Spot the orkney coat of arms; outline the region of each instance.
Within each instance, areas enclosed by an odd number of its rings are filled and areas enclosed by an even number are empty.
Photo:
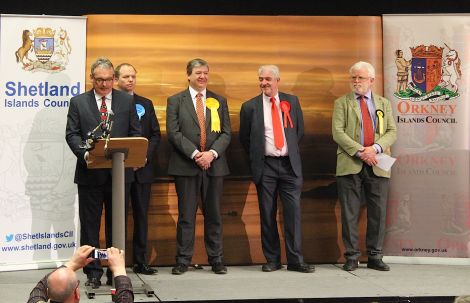
[[[451,48],[444,43],[445,47],[440,47],[433,45],[426,46],[422,45],[414,47],[410,47],[412,58],[409,60],[404,59],[402,50],[396,50],[395,54],[396,56],[395,62],[397,67],[397,83],[396,90],[394,95],[401,99],[408,99],[412,101],[428,101],[432,102],[452,99],[459,96],[458,89],[458,81],[461,77],[461,61],[457,51]]]

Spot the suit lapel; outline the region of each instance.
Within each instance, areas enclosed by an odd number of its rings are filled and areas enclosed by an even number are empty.
[[[90,108],[93,113],[97,124],[99,124],[101,121],[100,117],[100,113],[98,109],[97,102],[95,98],[94,90],[93,89],[89,91],[88,96],[88,103]]]
[[[290,115],[293,125],[295,123],[294,118],[297,118],[295,117],[294,116],[294,112],[292,109],[292,105],[291,101],[284,93],[280,92],[279,91],[279,96],[280,102],[283,101],[285,101],[289,103],[290,107],[289,115]],[[281,122],[285,132],[286,132],[286,129],[291,129],[289,121],[287,121],[287,128],[284,128],[284,122],[287,118],[281,107]]]
[[[374,103],[375,109],[378,110],[384,111],[383,104],[380,99],[380,98],[374,95],[372,95],[372,96]]]
[[[261,93],[256,99],[255,104],[256,122],[255,122],[257,125],[257,129],[259,129],[263,137],[264,135],[264,117],[263,102],[263,98]]]
[[[211,132],[211,111],[206,105],[205,112],[206,110],[205,120],[206,132],[207,134]],[[208,97],[209,98],[213,98],[216,99],[219,103],[219,108],[217,111],[219,116],[219,120],[220,120],[221,114],[220,100],[217,99],[215,94],[214,94],[208,90],[206,90],[206,101]]]
[[[359,121],[362,121],[362,116],[360,108],[357,100],[355,97],[354,93],[350,93],[347,98],[347,102],[348,101],[350,105],[353,109],[356,114]]]
[[[111,109],[113,112],[113,113],[117,112],[117,110],[119,106],[118,102],[116,100],[116,96],[114,88],[112,91]]]
[[[189,93],[189,89],[188,89],[182,94],[181,99],[182,97],[182,105],[190,115],[193,119],[197,126],[199,127],[199,124],[195,109],[192,98],[191,99],[191,94]]]
[[[372,96],[374,103],[375,109],[374,118],[375,124],[374,122],[375,132],[377,133],[381,132],[380,131],[378,124],[379,122],[377,114],[378,109],[384,113],[384,108],[383,103],[380,97],[376,96],[373,93]]]

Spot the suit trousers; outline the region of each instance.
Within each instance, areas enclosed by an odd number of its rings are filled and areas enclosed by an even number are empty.
[[[94,246],[92,247],[100,248],[99,238],[102,212],[104,207],[107,215],[105,215],[105,228],[106,248],[112,247],[112,180],[110,176],[104,185],[93,186],[85,185],[78,185],[79,208],[80,228],[80,244]],[[83,268],[84,273],[90,278],[94,277],[100,279],[103,273],[103,271],[100,260],[95,260]],[[126,206],[128,203],[130,184],[126,183],[125,193],[126,201]],[[108,268],[107,277],[112,279],[112,273]]]
[[[220,205],[223,189],[223,177],[208,176],[206,171],[201,171],[195,176],[175,176],[175,185],[178,198],[177,248],[176,262],[190,265],[194,251],[196,214],[198,206],[198,199],[201,195],[201,206],[204,217],[204,240],[209,264],[214,264],[218,262],[222,262],[223,256],[223,232],[222,221],[220,211]]]
[[[302,176],[296,176],[293,171],[288,157],[265,157],[263,173],[260,182],[256,185],[259,203],[261,226],[262,249],[267,262],[277,263],[281,263],[281,257],[280,242],[277,224],[277,207],[278,193],[282,204],[282,209],[284,225],[284,235],[287,260],[288,264],[298,264],[304,262],[302,252],[302,233],[300,205],[300,199],[303,182]]]
[[[147,251],[148,229],[148,210],[151,192],[151,183],[140,183],[136,181],[131,184],[131,199],[133,215],[133,223],[134,227],[133,238],[133,260],[134,264],[147,264]]]
[[[346,175],[346,176],[337,176],[338,194],[341,206],[342,230],[342,237],[346,250],[344,255],[346,259],[357,260],[361,254],[359,249],[358,236],[358,220],[363,200],[367,207],[367,221],[366,244],[368,257],[372,259],[382,259],[382,250],[385,233],[386,213],[389,183],[389,178],[377,177],[370,166],[364,164],[362,170],[357,174]]]

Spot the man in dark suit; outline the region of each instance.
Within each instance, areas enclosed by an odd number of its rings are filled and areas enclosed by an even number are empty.
[[[134,171],[134,181],[131,185],[131,192],[132,212],[134,219],[134,236],[133,240],[134,262],[133,272],[148,275],[153,275],[158,271],[148,265],[147,260],[148,210],[153,180],[153,160],[160,138],[160,128],[152,101],[135,93],[135,86],[137,82],[137,72],[133,66],[128,63],[123,63],[115,67],[115,82],[119,90],[123,91],[134,96],[134,100],[142,131],[142,137],[148,138],[149,142],[147,153],[147,157],[145,161],[145,166]]]
[[[259,68],[258,73],[259,81],[262,94],[242,104],[240,115],[240,140],[246,152],[249,156],[253,178],[257,191],[260,211],[262,247],[267,263],[262,266],[262,271],[271,272],[282,268],[279,234],[277,227],[277,206],[278,192],[283,205],[284,229],[287,260],[287,270],[309,273],[314,271],[314,266],[305,264],[301,250],[302,245],[300,203],[300,199],[303,180],[301,162],[298,144],[304,133],[303,116],[298,97],[277,91],[280,79],[279,70],[276,65],[264,65]]]
[[[133,212],[134,231],[133,236],[133,259],[134,263],[133,272],[149,275],[155,274],[157,270],[149,266],[147,261],[148,210],[151,194],[151,186],[154,180],[153,169],[153,161],[157,146],[160,141],[160,129],[152,101],[135,93],[136,77],[137,70],[130,64],[125,63],[118,65],[115,69],[115,82],[119,90],[126,92],[133,95],[136,106],[136,110],[141,127],[141,135],[149,140],[145,166],[134,171],[134,181],[131,185],[131,200]]]
[[[94,129],[97,125],[102,124],[110,113],[109,108],[113,113],[113,124],[110,137],[119,137],[140,136],[140,127],[132,97],[128,94],[113,89],[114,71],[112,63],[107,58],[99,58],[92,64],[90,78],[93,84],[92,90],[71,98],[67,117],[66,134],[66,140],[70,148],[77,158],[74,182],[78,185],[78,189],[81,245],[87,245],[99,247],[99,236],[101,216],[104,202],[106,213],[112,213],[112,178],[111,169],[88,169],[87,165],[90,160],[88,151],[83,147],[83,143],[87,138],[87,134]],[[88,280],[86,284],[96,288],[101,285],[101,278],[103,271],[99,260],[96,260],[84,267],[84,272],[87,276]],[[112,247],[112,217],[107,215],[105,220],[106,234],[106,247]],[[130,184],[133,180],[132,168],[125,171],[126,191],[126,201],[128,199]],[[112,272],[107,270],[107,284],[112,283]],[[100,135],[99,129],[96,135]]]
[[[224,176],[229,174],[225,153],[231,138],[231,130],[228,107],[226,99],[206,89],[209,75],[209,67],[207,62],[201,59],[193,59],[187,63],[187,72],[189,88],[167,99],[167,116],[166,127],[169,141],[172,145],[173,151],[170,156],[168,173],[174,176],[178,202],[177,245],[176,265],[172,270],[173,274],[182,274],[187,271],[193,255],[195,235],[195,217],[197,209],[199,195],[201,195],[202,209],[204,216],[204,239],[209,263],[216,274],[226,274],[227,270],[223,263],[223,245],[222,222],[220,212],[220,201],[222,196]]]
[[[336,173],[338,189],[338,195],[341,206],[342,234],[343,242],[346,249],[345,254],[346,262],[343,267],[344,271],[354,271],[358,266],[358,259],[360,255],[357,224],[360,212],[362,201],[367,203],[367,229],[366,242],[368,258],[367,268],[383,271],[389,271],[390,267],[382,261],[382,249],[385,233],[385,227],[390,171],[385,171],[378,167],[377,155],[382,153],[390,155],[390,147],[395,142],[397,130],[394,120],[390,101],[383,97],[372,93],[371,89],[375,79],[375,68],[369,63],[360,61],[353,65],[349,71],[352,91],[335,100],[332,121],[332,133],[334,141],[338,144]]]

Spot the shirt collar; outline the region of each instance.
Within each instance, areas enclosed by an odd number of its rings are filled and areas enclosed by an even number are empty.
[[[372,93],[370,89],[364,96],[366,97],[366,100],[371,100],[372,98]],[[354,93],[355,95],[355,99],[358,100],[360,99],[361,95],[356,93]]]
[[[262,96],[263,94],[263,100],[266,102],[270,103],[271,101],[270,102],[271,97],[268,96],[263,93]],[[277,100],[281,100],[279,98],[279,93],[275,93],[277,94],[273,97]]]
[[[95,99],[96,100],[98,101],[99,100],[100,102],[103,96],[100,95],[96,93],[95,89],[94,91]],[[111,95],[112,97],[112,91],[105,96],[106,98],[106,100],[112,100]]]
[[[205,89],[200,92],[197,91],[190,86],[189,87],[189,91],[192,99],[194,100],[199,92],[200,93],[203,95],[203,101],[205,98],[207,89]]]

